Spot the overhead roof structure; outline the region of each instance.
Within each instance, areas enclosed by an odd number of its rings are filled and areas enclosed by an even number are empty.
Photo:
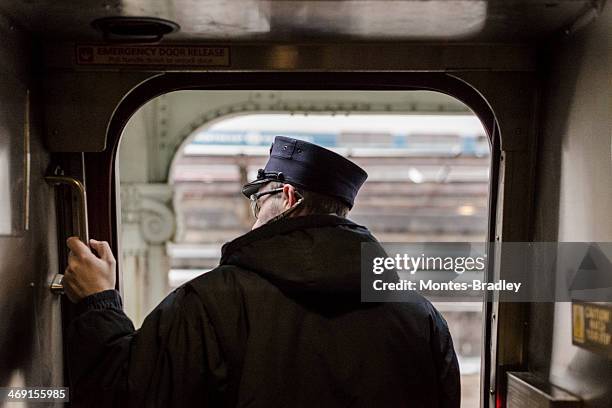
[[[0,10],[30,31],[44,33],[46,39],[68,39],[91,40],[101,39],[101,35],[92,26],[92,21],[102,17],[129,16],[148,16],[171,20],[180,26],[180,30],[167,36],[169,41],[316,41],[328,39],[354,41],[393,41],[397,40],[434,41],[466,41],[523,42],[544,37],[558,31],[570,30],[597,7],[597,3],[590,0],[328,0],[324,1],[302,0],[170,0],[166,1],[126,0],[80,0],[76,8],[74,2],[65,0],[21,1],[2,0]]]

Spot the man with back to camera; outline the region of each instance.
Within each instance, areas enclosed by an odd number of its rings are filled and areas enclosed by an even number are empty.
[[[367,176],[365,171],[344,157],[316,145],[278,135],[273,142],[265,169],[259,170],[257,179],[243,187],[243,194],[250,199],[256,221],[251,231],[223,245],[219,266],[174,290],[150,313],[138,331],[123,312],[121,298],[115,288],[115,260],[107,243],[90,240],[99,257],[75,237],[68,239],[71,254],[63,281],[67,296],[78,305],[66,337],[71,399],[75,406],[280,407],[460,407],[460,384],[457,360],[446,322],[429,302],[418,295],[417,301],[404,303],[360,303],[360,254],[362,242],[377,242],[367,229],[345,218]]]

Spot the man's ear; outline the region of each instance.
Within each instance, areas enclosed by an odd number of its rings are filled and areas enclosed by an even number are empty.
[[[285,210],[292,207],[297,202],[297,198],[294,186],[293,186],[289,184],[284,184],[282,193],[284,210]]]

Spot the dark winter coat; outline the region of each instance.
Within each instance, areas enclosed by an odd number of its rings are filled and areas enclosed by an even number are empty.
[[[73,406],[250,407],[459,407],[460,393],[458,365],[446,322],[429,302],[422,298],[406,303],[360,303],[360,246],[362,242],[376,242],[367,229],[343,218],[330,215],[312,215],[277,221],[254,230],[224,245],[219,267],[177,288],[148,316],[139,330],[134,330],[132,323],[122,310],[120,297],[116,291],[106,291],[88,297],[79,304],[79,314],[71,323],[68,333],[67,357]]]

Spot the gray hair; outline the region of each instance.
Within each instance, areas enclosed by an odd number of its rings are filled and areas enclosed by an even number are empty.
[[[340,200],[334,197],[310,191],[307,191],[297,187],[294,188],[304,197],[303,210],[308,214],[334,214],[341,217],[346,217],[351,209],[348,206]],[[268,186],[272,189],[282,187],[284,183],[276,182],[270,182]]]

